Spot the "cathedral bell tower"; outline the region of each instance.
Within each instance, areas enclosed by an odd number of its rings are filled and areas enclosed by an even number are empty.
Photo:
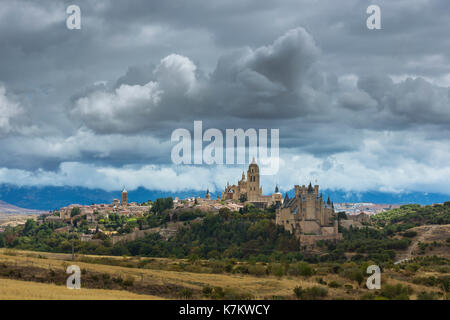
[[[247,187],[248,201],[258,201],[261,196],[262,196],[262,192],[260,186],[260,179],[259,168],[254,158],[252,162],[249,166],[247,173]]]
[[[121,193],[121,205],[123,206],[127,206],[127,190],[124,188],[126,187],[124,187]]]

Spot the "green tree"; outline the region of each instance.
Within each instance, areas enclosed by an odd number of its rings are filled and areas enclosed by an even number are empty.
[[[81,211],[79,207],[74,207],[71,209],[71,213],[70,216],[73,217],[78,215],[81,214]]]
[[[229,208],[223,208],[219,209],[219,215],[222,219],[227,220],[231,217],[231,212]]]
[[[150,211],[153,213],[157,214],[161,214],[164,210],[173,208],[173,201],[172,197],[167,197],[169,198],[159,198],[154,202]]]
[[[32,219],[27,219],[27,220],[24,227],[23,233],[25,236],[29,236],[33,234],[37,228],[37,223]]]

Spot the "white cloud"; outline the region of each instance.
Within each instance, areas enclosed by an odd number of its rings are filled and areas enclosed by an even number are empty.
[[[95,91],[84,97],[78,99],[70,113],[74,118],[80,120],[82,124],[99,132],[119,132],[123,133],[144,131],[152,126],[152,124],[155,120],[154,116],[158,109],[165,109],[162,105],[163,100],[172,100],[178,97],[182,98],[186,95],[192,94],[196,88],[196,67],[194,63],[186,57],[174,54],[171,54],[161,60],[154,72],[156,79],[155,81],[151,81],[144,85],[133,85],[123,84],[112,92],[101,90]]]
[[[193,62],[189,58],[175,54],[171,54],[161,60],[155,71],[158,83],[165,93],[170,94],[187,94],[196,87],[196,77],[195,73],[197,68]]]
[[[272,176],[262,176],[261,181],[264,194],[270,194],[277,183],[282,190],[291,190],[295,184],[307,184],[317,180],[322,189],[342,190],[352,192],[379,191],[399,193],[404,192],[430,192],[450,194],[450,165],[447,161],[450,157],[450,150],[443,148],[449,142],[431,141],[425,136],[418,135],[409,139],[405,133],[380,132],[366,132],[362,149],[355,151],[338,153],[326,158],[316,157],[307,153],[294,153],[289,150],[280,150],[281,159],[279,174]],[[4,168],[0,170],[0,183],[11,183],[19,185],[28,185],[79,186],[109,190],[116,190],[125,184],[130,191],[142,186],[148,189],[174,192],[188,190],[204,190],[208,188],[212,191],[221,191],[228,181],[234,185],[240,178],[242,171],[246,171],[246,166],[227,167],[221,166],[126,165],[117,167],[76,162],[62,162],[57,171],[47,171],[43,170],[31,171]]]

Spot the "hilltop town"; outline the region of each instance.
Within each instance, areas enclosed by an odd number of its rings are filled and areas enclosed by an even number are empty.
[[[110,238],[113,244],[122,241],[128,241],[138,239],[150,233],[156,233],[167,239],[175,234],[187,221],[194,223],[201,221],[207,213],[218,214],[222,212],[241,212],[258,211],[272,213],[274,222],[293,235],[305,246],[312,248],[317,241],[324,240],[338,241],[342,239],[342,235],[339,231],[337,209],[329,197],[325,200],[317,185],[294,185],[295,195],[290,199],[287,193],[283,196],[276,185],[271,195],[263,195],[261,184],[261,177],[258,165],[254,159],[248,168],[247,173],[243,172],[240,180],[231,186],[228,182],[221,195],[216,199],[212,199],[210,192],[206,190],[204,197],[181,199],[175,198],[159,199],[154,202],[148,201],[143,203],[129,202],[127,189],[123,189],[119,197],[108,204],[96,204],[86,205],[72,204],[41,216],[37,224],[52,223],[58,226],[54,231],[58,233],[77,233],[81,241],[93,241],[99,243],[104,240]],[[355,215],[350,215],[344,219],[340,219],[340,225],[345,228],[355,227],[359,228],[368,223],[370,217],[362,211]]]

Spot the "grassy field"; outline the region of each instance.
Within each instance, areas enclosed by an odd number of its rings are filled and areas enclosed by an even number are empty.
[[[298,286],[304,288],[321,287],[327,290],[326,299],[359,299],[370,292],[365,286],[365,280],[361,283],[325,271],[315,265],[315,274],[311,276],[287,276],[277,277],[269,275],[257,276],[245,274],[210,273],[178,271],[177,266],[193,264],[197,267],[202,265],[202,261],[190,262],[183,259],[171,259],[155,258],[147,259],[132,257],[77,256],[75,261],[70,260],[71,256],[66,254],[43,253],[0,249],[0,280],[2,284],[0,292],[0,299],[156,299],[160,298],[177,299],[203,299],[214,298],[237,299],[295,299],[293,289]],[[419,272],[397,268],[397,270],[383,270],[382,283],[409,285],[413,291],[410,298],[415,300],[420,292],[438,292],[439,288],[411,282],[413,277],[439,277],[443,274],[431,269],[424,269]],[[70,290],[65,287],[67,276],[65,269],[72,264],[78,265],[82,271],[81,282],[82,290]],[[205,288],[214,288],[215,292],[221,292],[219,296],[205,295]],[[339,286],[329,286],[330,282]]]
[[[86,289],[74,290],[70,290],[63,286],[25,281],[6,279],[0,279],[0,300],[15,300],[19,299],[24,300],[84,300],[154,300],[162,298],[154,296],[135,294],[127,291],[119,290]]]

